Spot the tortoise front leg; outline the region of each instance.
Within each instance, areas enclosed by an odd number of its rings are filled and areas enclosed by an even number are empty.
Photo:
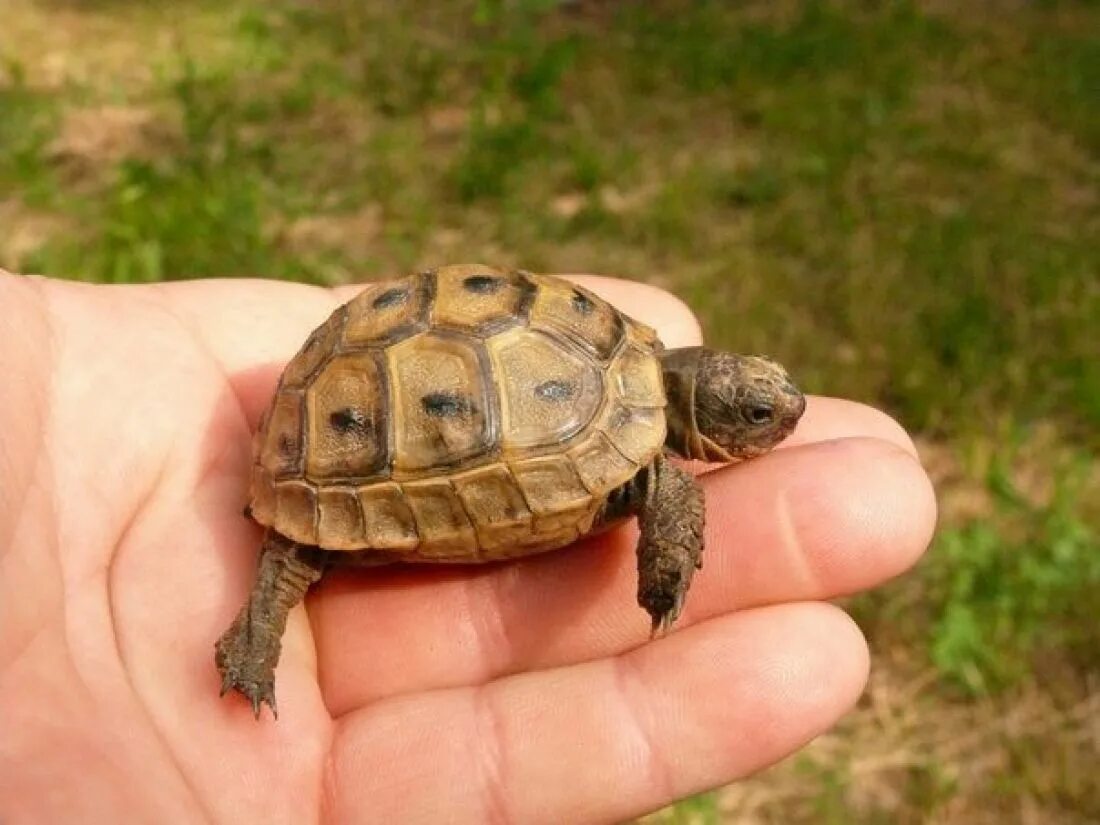
[[[639,513],[641,535],[637,548],[639,577],[638,603],[652,616],[652,635],[667,631],[679,616],[695,570],[702,566],[701,557],[704,545],[704,493],[692,476],[659,456],[647,471],[646,496]]]
[[[248,600],[232,624],[217,642],[215,648],[215,662],[223,677],[221,695],[233,688],[250,700],[255,716],[259,718],[262,703],[266,702],[277,718],[276,704],[273,690],[274,672],[281,650],[281,638],[284,632],[289,610],[303,598],[309,586],[320,578],[322,571],[322,556],[313,548],[298,544],[268,529],[262,546],[257,576]]]

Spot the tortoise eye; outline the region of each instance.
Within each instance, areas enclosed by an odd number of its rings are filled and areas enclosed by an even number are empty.
[[[750,423],[757,425],[766,424],[772,420],[774,412],[772,408],[765,404],[759,404],[748,408],[745,414],[745,416]]]

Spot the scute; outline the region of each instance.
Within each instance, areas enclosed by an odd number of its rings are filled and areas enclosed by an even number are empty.
[[[385,352],[391,381],[392,423],[394,434],[393,474],[398,479],[473,458],[488,451],[495,443],[495,409],[488,379],[479,351],[469,338],[432,330],[392,346]]]
[[[306,474],[312,481],[341,480],[376,476],[386,469],[387,455],[386,379],[380,356],[369,351],[336,356],[323,367],[307,391],[306,400],[309,440]]]
[[[259,464],[253,464],[250,487],[250,497],[249,510],[252,516],[261,524],[270,525],[276,524],[278,517],[277,502],[272,475],[266,469]]]
[[[364,541],[364,529],[362,513],[359,502],[356,488],[328,486],[318,490],[318,516],[317,543],[322,546],[335,549],[353,548],[362,546]]]
[[[440,268],[436,273],[436,297],[432,317],[433,324],[477,335],[486,335],[523,322],[527,304],[534,289],[522,276],[499,269],[478,265],[461,265]]]
[[[391,550],[412,550],[421,543],[415,518],[400,485],[393,483],[378,483],[364,486],[358,493],[364,521],[364,540],[361,546]]]
[[[515,462],[511,466],[511,470],[534,514],[533,530],[537,534],[563,534],[573,530],[575,536],[579,531],[582,523],[594,508],[594,501],[581,479],[576,467],[569,457],[560,455],[536,458]]]
[[[296,480],[279,481],[275,486],[276,510],[278,517],[279,530],[293,540],[307,544],[316,544],[317,510],[316,490],[307,482]]]
[[[346,307],[340,307],[319,327],[311,334],[298,352],[288,364],[280,380],[280,387],[290,389],[302,387],[320,366],[334,351],[343,329],[347,311]]]
[[[505,465],[492,465],[469,472],[456,475],[452,481],[476,531],[480,550],[489,557],[501,557],[500,549],[511,543],[520,543],[531,531],[532,514],[512,474]]]
[[[572,351],[564,343],[536,330],[521,328],[491,338],[487,344],[495,375],[504,377],[498,384],[501,407],[501,445],[507,451],[561,443],[567,440],[589,423],[599,408],[604,394],[604,382],[594,364],[581,353]]]
[[[356,348],[371,345],[385,345],[409,336],[425,328],[431,307],[431,274],[410,277],[380,282],[365,290],[347,305],[347,319],[343,333],[343,339],[347,348]]]
[[[636,344],[630,344],[608,368],[609,381],[612,391],[623,404],[633,407],[665,407],[666,401],[660,365],[651,352],[644,351]]]
[[[654,445],[663,445],[665,437],[665,421],[663,410],[625,407],[615,407],[610,410],[602,427],[614,446],[621,454],[639,466],[645,463],[654,454]]]
[[[286,478],[302,475],[304,449],[302,412],[303,400],[301,392],[290,390],[279,390],[276,395],[266,415],[262,439],[257,439],[260,445],[259,462],[274,478]]]
[[[564,335],[590,352],[601,361],[605,361],[612,356],[619,344],[623,334],[623,322],[621,314],[610,305],[587,290],[563,280],[543,275],[529,275],[538,288],[530,314],[531,325],[536,328],[550,330]]]
[[[598,429],[584,441],[570,450],[568,454],[575,464],[582,481],[590,492],[595,496],[603,495],[624,483],[636,474],[640,468],[638,464],[627,458],[613,445],[605,433]]]
[[[477,540],[473,526],[451,483],[445,478],[406,483],[403,487],[405,498],[413,513],[421,541],[418,554],[428,558],[436,557],[443,558],[467,557],[472,558],[476,555]]]

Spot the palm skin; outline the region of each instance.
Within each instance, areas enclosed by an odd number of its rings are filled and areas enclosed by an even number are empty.
[[[830,725],[860,694],[868,667],[865,644],[850,619],[819,601],[874,585],[910,566],[929,542],[935,501],[907,436],[886,416],[851,402],[814,398],[794,437],[769,456],[706,474],[709,549],[676,632],[647,645],[648,621],[634,602],[633,526],[539,558],[482,568],[332,572],[290,616],[278,673],[279,721],[255,721],[241,696],[220,698],[212,646],[250,588],[261,531],[244,517],[250,435],[282,367],[309,331],[350,293],[259,281],[209,281],[145,287],[82,286],[0,275],[0,821],[313,822],[614,822],[749,773],[778,759]],[[585,283],[660,332],[670,347],[697,343],[699,329],[682,304],[654,289],[606,279]]]

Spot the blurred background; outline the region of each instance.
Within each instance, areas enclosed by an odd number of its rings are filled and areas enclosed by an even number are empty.
[[[886,408],[914,432],[938,487],[943,515],[935,547],[914,574],[849,604],[873,645],[873,680],[859,708],[807,750],[748,782],[682,802],[647,823],[1100,822],[1100,208],[1100,6],[1095,2],[790,2],[455,0],[174,0],[2,0],[0,16],[0,266],[102,283],[246,274],[338,284],[449,262],[482,261],[544,270],[607,272],[664,286],[692,304],[714,345],[778,356],[810,391],[853,397]]]

